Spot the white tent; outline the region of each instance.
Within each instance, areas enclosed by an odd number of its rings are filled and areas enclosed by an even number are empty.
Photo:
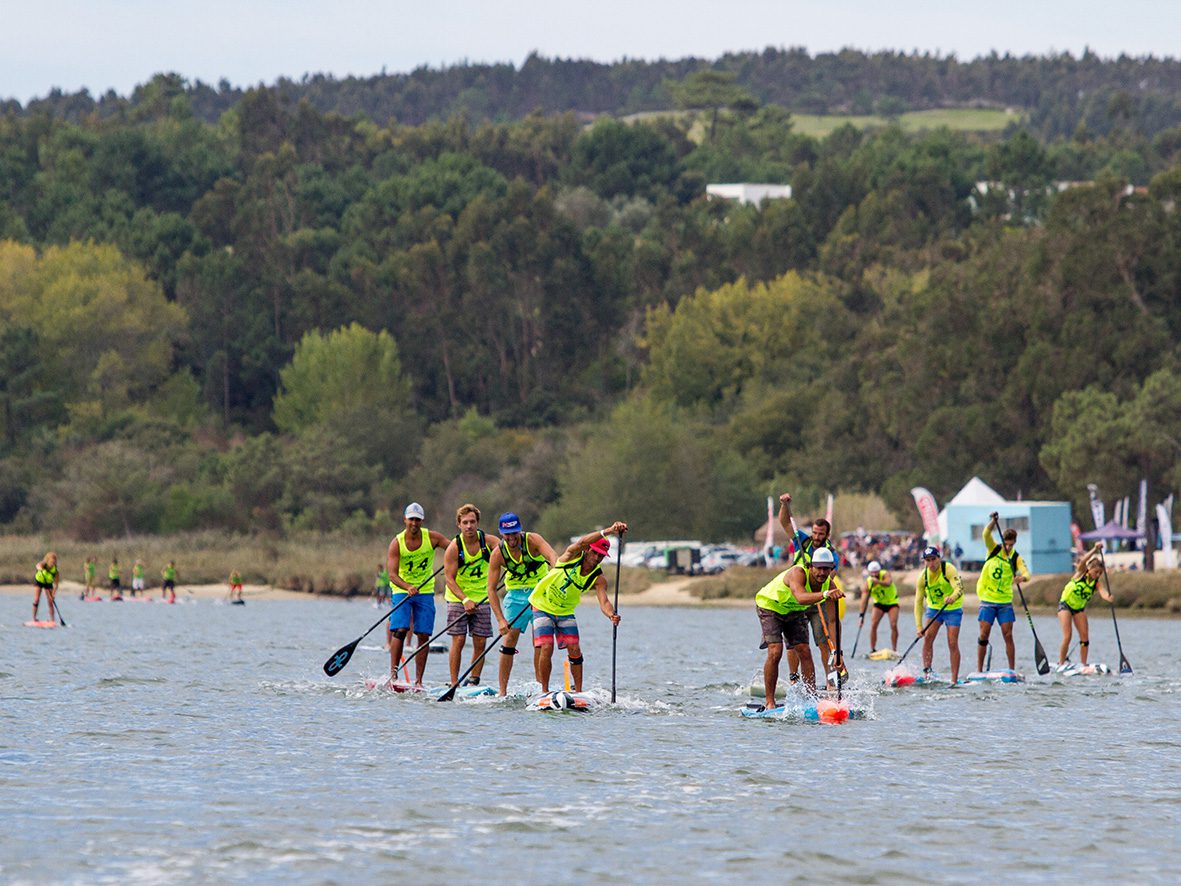
[[[1005,503],[1005,499],[998,493],[977,477],[974,476],[945,506],[938,516],[938,523],[941,538],[947,539],[948,535],[948,524],[946,507],[952,505],[1000,505]]]

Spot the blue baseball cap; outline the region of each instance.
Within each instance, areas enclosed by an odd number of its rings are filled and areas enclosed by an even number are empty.
[[[923,559],[936,558],[941,558],[941,552],[939,548],[935,546],[928,546],[923,552],[922,557]]]
[[[524,531],[520,520],[516,513],[508,512],[500,515],[498,523],[500,533],[505,534],[518,533]]]

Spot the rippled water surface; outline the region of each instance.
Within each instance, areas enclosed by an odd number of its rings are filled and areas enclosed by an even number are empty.
[[[364,641],[346,670],[331,680],[319,669],[328,656],[381,615],[365,603],[315,599],[176,606],[64,602],[69,629],[27,630],[28,600],[3,596],[0,606],[0,883],[295,882],[649,882],[746,880],[756,882],[1177,882],[1181,877],[1181,722],[1178,621],[1124,618],[1119,625],[1134,677],[1036,678],[1025,685],[876,690],[887,663],[857,661],[853,678],[873,718],[837,726],[746,720],[738,715],[746,685],[761,665],[754,609],[626,609],[619,633],[619,704],[588,714],[527,712],[523,698],[448,703],[363,689],[388,667],[380,629]],[[593,607],[580,609],[589,687],[610,687],[611,626]],[[1100,608],[1092,619],[1092,660],[1118,664],[1110,620]],[[1019,668],[1033,676],[1029,629],[1017,623]],[[1057,649],[1057,622],[1043,616],[1036,623],[1046,649]],[[445,661],[433,655],[427,681],[444,682]],[[946,667],[946,648],[940,636],[935,667]],[[522,692],[528,661],[518,657]],[[965,657],[974,653],[966,628]]]

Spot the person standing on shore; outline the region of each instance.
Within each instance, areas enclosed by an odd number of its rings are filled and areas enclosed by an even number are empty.
[[[942,559],[940,549],[934,546],[928,546],[923,553],[924,566],[917,581],[915,600],[916,631],[921,633],[924,624],[931,623],[923,638],[923,660],[924,674],[930,674],[933,657],[933,645],[941,624],[946,627],[948,643],[952,686],[958,682],[961,657],[958,642],[962,622],[963,592],[962,582],[956,567]]]
[[[575,611],[583,593],[591,589],[595,591],[601,612],[615,625],[619,624],[620,618],[607,596],[607,582],[600,566],[611,550],[607,535],[619,536],[629,528],[625,522],[615,521],[610,527],[585,535],[573,542],[556,561],[553,568],[537,584],[529,598],[532,609],[534,645],[540,652],[537,664],[537,677],[544,694],[548,694],[555,646],[566,649],[575,692],[582,691],[584,657],[582,653]]]
[[[412,625],[419,648],[428,642],[433,628],[435,616],[434,584],[430,580],[433,570],[435,551],[447,548],[448,540],[441,534],[422,527],[425,513],[421,504],[413,502],[404,509],[404,529],[393,538],[388,548],[387,561],[391,590],[390,605],[397,608],[391,614],[387,627],[391,665],[391,679],[396,679],[406,638]],[[422,649],[415,657],[415,685],[422,685],[429,649]]]
[[[1061,671],[1071,666],[1067,658],[1072,637],[1072,626],[1078,630],[1080,663],[1088,665],[1089,645],[1089,626],[1085,608],[1097,590],[1105,601],[1114,604],[1114,598],[1108,591],[1097,586],[1104,569],[1101,554],[1102,542],[1097,542],[1091,550],[1083,557],[1071,578],[1062,591],[1057,613],[1063,635],[1060,646],[1057,670]]]
[[[123,599],[121,594],[120,569],[117,558],[113,558],[108,570],[108,576],[110,592],[110,599],[113,601],[120,601]]]
[[[58,618],[56,607],[55,597],[59,582],[59,571],[56,552],[48,551],[45,556],[36,566],[34,579],[36,590],[32,610],[32,618],[34,622],[38,621],[38,612],[42,591],[46,595],[51,622],[56,622]]]
[[[505,696],[521,633],[532,621],[532,609],[529,598],[536,585],[554,565],[557,557],[551,546],[540,534],[525,532],[516,513],[509,512],[501,515],[497,524],[502,543],[491,554],[487,583],[489,600],[503,640],[499,668],[499,696]],[[505,596],[502,608],[496,592],[502,573],[504,574]],[[540,655],[540,648],[534,645],[534,672],[536,676]]]
[[[781,504],[778,519],[785,532],[793,541],[795,548],[792,564],[808,569],[815,553],[822,549],[828,550],[832,556],[833,569],[831,578],[836,588],[842,592],[839,598],[831,598],[823,604],[825,608],[822,615],[818,606],[810,606],[806,612],[815,645],[820,649],[827,675],[834,655],[827,628],[844,616],[844,588],[837,574],[840,556],[830,541],[831,525],[827,519],[818,518],[813,521],[810,534],[796,528],[791,509],[792,496],[787,491],[778,498]],[[796,682],[799,678],[801,662],[796,649],[789,645],[787,652],[787,658],[791,682]]]
[[[449,659],[451,684],[458,682],[463,649],[469,632],[472,637],[472,659],[475,666],[467,679],[467,685],[479,685],[484,661],[474,663],[482,655],[488,639],[492,636],[488,575],[492,547],[500,544],[499,537],[488,535],[479,527],[480,511],[474,504],[466,503],[457,510],[456,521],[458,532],[448,545],[444,555],[444,574],[446,583],[447,621],[452,626],[447,630],[451,640]]]
[[[756,610],[762,630],[762,644],[768,650],[764,666],[765,710],[775,708],[775,694],[778,683],[779,665],[785,646],[795,653],[801,669],[805,686],[814,693],[816,687],[814,666],[808,641],[808,610],[816,605],[838,600],[844,593],[833,583],[835,558],[830,550],[820,547],[814,553],[806,567],[802,561],[791,565],[760,589],[755,598]]]
[[[145,587],[144,580],[144,565],[141,560],[137,559],[133,565],[133,574],[131,594],[132,597],[137,596],[138,592],[143,591]]]
[[[977,653],[977,670],[982,671],[993,622],[1000,624],[1005,645],[1009,669],[1015,669],[1015,648],[1013,637],[1015,614],[1012,603],[1014,586],[1030,579],[1030,574],[1024,560],[1014,549],[1018,533],[1011,528],[1005,530],[1000,544],[996,543],[993,531],[999,528],[999,514],[993,511],[988,525],[983,529],[983,541],[988,554],[977,582],[977,593],[980,603],[978,618],[980,632]]]
[[[867,568],[866,584],[861,595],[859,621],[863,622],[871,598],[875,609],[871,617],[870,637],[871,653],[877,650],[877,633],[879,624],[883,614],[888,616],[891,636],[890,649],[896,652],[898,639],[898,621],[900,609],[897,588],[889,572],[883,569],[877,560],[870,562]]]
[[[170,603],[175,603],[176,599],[175,588],[177,573],[174,561],[169,561],[166,567],[161,571],[162,581],[162,599],[166,599]]]

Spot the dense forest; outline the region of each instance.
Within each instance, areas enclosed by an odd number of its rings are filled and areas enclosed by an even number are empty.
[[[473,116],[445,96],[478,70],[474,66],[359,82],[315,78],[237,93],[159,75],[126,100],[55,97],[0,115],[0,527],[86,538],[219,527],[242,532],[389,531],[406,500],[421,500],[442,532],[461,498],[492,512],[511,508],[555,538],[624,514],[646,534],[745,539],[763,517],[766,492],[878,491],[902,514],[911,484],[922,483],[942,499],[976,472],[1005,494],[1083,499],[1090,480],[1108,496],[1128,494],[1147,475],[1156,501],[1180,481],[1181,213],[1181,126],[1145,122],[1146,107],[1173,108],[1175,62],[992,58],[968,63],[902,55],[817,57],[774,51],[704,63],[627,63],[578,73],[540,58],[482,81],[496,101]],[[872,65],[882,80],[862,82],[875,102],[905,88],[890,72],[942,71],[970,94],[972,77],[997,90],[1023,88],[1031,125],[998,135],[843,127],[821,140],[799,134],[763,72],[795,66],[828,85]],[[1074,77],[1113,91],[1136,69],[1150,86],[1104,106],[1105,123],[1046,124],[1039,110]],[[589,91],[596,81],[633,84],[621,104],[605,92],[600,106],[633,111],[664,93],[685,112],[629,122],[607,115],[586,123],[573,84]],[[753,206],[706,198],[707,181],[790,182],[793,197]],[[553,80],[551,99],[506,98]],[[398,112],[415,82],[426,112]]]
[[[281,80],[273,87],[282,98],[346,116],[362,116],[380,124],[416,124],[459,117],[474,123],[520,119],[530,114],[624,115],[676,107],[678,84],[688,77],[709,72],[732,78],[756,103],[777,105],[798,113],[898,113],[909,110],[973,106],[1013,107],[1027,111],[1029,129],[1043,139],[1071,137],[1081,132],[1103,137],[1123,129],[1149,138],[1181,122],[1181,61],[1148,57],[1101,58],[1093,53],[1019,57],[995,54],[966,61],[936,54],[845,50],[812,56],[802,48],[768,48],[762,51],[731,53],[719,59],[627,60],[611,64],[530,55],[519,68],[511,64],[469,64],[344,80],[323,75]],[[111,92],[96,99],[86,92],[69,94],[56,90],[22,108],[18,102],[0,103],[0,110],[79,121],[88,117],[137,116],[157,102],[156,89],[149,83],[126,98]],[[182,89],[195,116],[212,123],[243,99],[245,91],[223,80],[215,87],[198,82],[190,85],[172,76],[173,86]]]

